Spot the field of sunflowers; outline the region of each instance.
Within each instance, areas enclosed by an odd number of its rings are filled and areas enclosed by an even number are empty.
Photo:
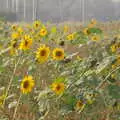
[[[113,21],[104,23],[96,21],[97,20],[93,19],[84,25],[81,23],[71,23],[53,24],[48,22],[44,24],[40,21],[35,21],[32,23],[11,23],[3,21],[0,21],[0,120],[120,120],[120,22]]]

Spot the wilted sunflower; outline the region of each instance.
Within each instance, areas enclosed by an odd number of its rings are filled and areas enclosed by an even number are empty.
[[[42,28],[40,31],[40,35],[43,37],[47,35],[47,31],[46,28]]]
[[[32,39],[29,35],[25,35],[20,44],[19,49],[23,50],[27,50],[30,49],[30,48],[32,44]]]
[[[51,87],[54,92],[59,95],[60,93],[61,95],[64,91],[65,87],[64,83],[53,83]]]
[[[91,37],[91,40],[94,41],[99,41],[100,40],[100,36],[96,35],[95,35]]]
[[[32,76],[25,76],[21,83],[21,88],[20,88],[22,93],[25,94],[26,94],[32,91],[33,87],[34,87],[35,83]]]
[[[50,50],[49,47],[45,46],[47,45],[43,45],[41,46],[40,46],[36,52],[36,60],[37,58],[38,62],[43,63],[47,61],[50,54]]]
[[[52,53],[52,56],[54,60],[63,60],[64,58],[64,50],[61,48],[55,48]]]

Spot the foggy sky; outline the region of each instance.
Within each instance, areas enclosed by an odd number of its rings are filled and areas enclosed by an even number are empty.
[[[62,21],[79,21],[83,20],[83,16],[86,21],[92,18],[95,18],[102,21],[111,20],[118,20],[120,17],[120,0],[84,0],[85,4],[84,5],[84,17],[83,14],[83,4],[81,4],[81,1],[83,0],[34,0],[35,2],[35,9],[33,9],[33,0],[26,0],[26,9],[24,9],[24,0],[9,0],[8,6],[7,4],[7,0],[0,0],[0,16],[7,16],[7,19],[11,19],[19,21],[32,21],[33,19],[40,19],[43,21],[61,22]],[[19,1],[17,5],[15,1]],[[34,12],[34,16],[33,15]]]

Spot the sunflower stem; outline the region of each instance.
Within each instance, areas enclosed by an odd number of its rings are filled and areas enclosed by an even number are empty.
[[[20,61],[20,57],[14,67],[13,73],[11,77],[10,81],[8,85],[8,87],[6,91],[5,98],[3,102],[3,107],[4,107],[6,100],[7,97],[12,83],[16,70],[18,65]]]
[[[118,66],[118,67],[110,72],[105,78],[98,86],[96,89],[97,90],[99,90],[106,82],[111,75],[112,74],[118,70],[120,69],[120,66]]]
[[[12,120],[15,120],[16,115],[20,101],[20,100],[22,96],[22,94],[20,94],[17,104],[14,111],[13,118]]]

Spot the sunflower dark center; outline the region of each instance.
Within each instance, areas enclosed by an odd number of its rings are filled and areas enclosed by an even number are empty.
[[[28,88],[29,84],[29,82],[27,81],[25,81],[23,87],[24,88]]]
[[[45,31],[45,30],[43,30],[42,32],[44,35]]]
[[[25,46],[29,45],[28,44],[28,41],[26,39],[25,41]]]
[[[37,27],[40,25],[36,24],[36,28]]]
[[[60,84],[59,86],[58,84],[56,87],[56,91],[57,89],[59,91],[61,88]]]
[[[62,52],[61,51],[57,51],[56,54],[56,56],[60,56],[58,57],[62,56]]]
[[[13,48],[16,48],[17,46],[17,42],[16,42],[13,44]]]
[[[84,104],[83,103],[79,101],[78,104],[79,108],[80,107]]]
[[[44,50],[43,49],[40,53],[41,56],[45,56],[46,55],[46,51]]]

